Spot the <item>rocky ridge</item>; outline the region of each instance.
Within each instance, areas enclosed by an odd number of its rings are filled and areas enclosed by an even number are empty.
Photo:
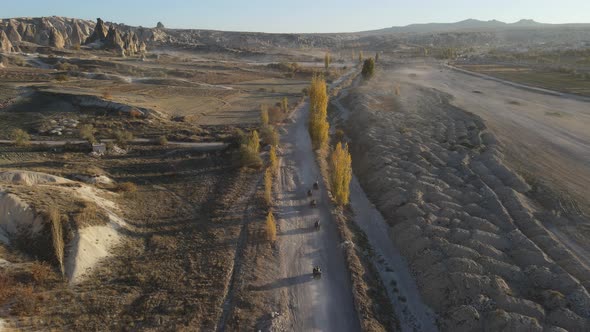
[[[544,222],[557,217],[540,208],[528,198],[529,185],[503,163],[502,147],[480,118],[449,105],[447,95],[431,90],[417,89],[392,101],[391,90],[370,84],[358,93],[353,93],[349,99],[351,117],[348,122],[355,173],[391,226],[391,238],[408,261],[424,299],[440,316],[441,329],[447,331],[544,331],[587,331],[590,327],[590,270],[582,263],[544,227]]]

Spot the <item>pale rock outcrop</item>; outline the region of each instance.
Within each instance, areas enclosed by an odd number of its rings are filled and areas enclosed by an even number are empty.
[[[9,53],[13,51],[13,46],[11,42],[8,38],[6,34],[3,30],[0,30],[0,52],[7,53]]]
[[[64,48],[65,44],[66,44],[64,38],[60,32],[55,28],[52,28],[50,32],[49,39],[49,46],[54,47],[60,49],[60,48]]]

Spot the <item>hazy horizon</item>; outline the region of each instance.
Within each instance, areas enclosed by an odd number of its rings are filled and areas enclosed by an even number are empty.
[[[99,16],[102,20],[137,26],[154,27],[159,20],[168,28],[191,29],[206,29],[232,31],[250,31],[274,33],[320,33],[365,31],[412,24],[429,23],[450,23],[471,19],[476,19],[484,21],[497,20],[508,23],[516,22],[522,19],[531,19],[538,22],[558,24],[567,23],[590,23],[590,2],[581,0],[569,0],[558,2],[543,0],[538,1],[526,0],[515,3],[509,0],[487,1],[474,5],[471,1],[457,0],[444,3],[434,0],[422,0],[411,2],[374,0],[362,3],[350,0],[335,1],[331,0],[320,3],[307,0],[290,3],[278,3],[266,0],[262,0],[246,3],[234,0],[224,0],[198,4],[185,0],[171,0],[164,3],[153,1],[122,1],[107,0],[97,3],[91,2],[82,4],[73,0],[55,1],[50,4],[39,0],[25,2],[12,2],[3,5],[3,18],[21,17],[60,16],[94,20]]]

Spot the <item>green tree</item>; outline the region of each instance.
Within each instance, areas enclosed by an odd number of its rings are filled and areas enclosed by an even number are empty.
[[[361,73],[364,79],[369,79],[374,75],[375,67],[375,62],[373,58],[370,58],[365,60],[363,66],[362,71]]]
[[[325,55],[324,60],[325,70],[327,71],[331,63],[331,56],[329,52],[326,52]]]
[[[358,56],[359,63],[362,63],[363,61],[363,52],[361,51],[359,51],[359,58]]]
[[[348,204],[350,192],[350,184],[352,177],[352,171],[351,156],[348,150],[346,143],[343,147],[342,143],[338,143],[335,148],[330,157],[331,179],[332,193],[337,204],[341,206]]]

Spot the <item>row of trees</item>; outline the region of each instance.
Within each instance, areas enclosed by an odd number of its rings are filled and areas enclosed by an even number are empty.
[[[310,104],[309,131],[312,143],[314,149],[321,149],[327,146],[329,137],[329,124],[327,120],[327,116],[328,98],[326,82],[322,76],[318,75],[314,75],[309,90]]]
[[[327,118],[328,96],[327,86],[323,76],[315,75],[312,80],[309,90],[310,104],[309,132],[312,142],[313,149],[327,152],[329,141],[329,124]],[[334,199],[337,204],[342,206],[348,204],[350,188],[350,182],[352,178],[352,173],[351,156],[348,150],[348,146],[339,142],[331,153],[329,158],[330,178],[332,192]],[[318,153],[320,157],[327,153]]]

